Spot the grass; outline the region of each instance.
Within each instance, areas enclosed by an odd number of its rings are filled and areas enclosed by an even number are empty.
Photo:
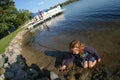
[[[23,30],[23,28],[21,27],[19,28],[18,29],[7,36],[1,39],[0,42],[0,54],[2,54],[5,50],[5,49],[9,44],[12,40],[17,34],[19,32]]]

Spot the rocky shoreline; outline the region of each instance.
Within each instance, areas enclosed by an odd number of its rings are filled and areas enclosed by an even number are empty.
[[[6,49],[4,53],[0,55],[0,80],[59,80],[58,74],[57,76],[54,72],[42,69],[42,70],[35,64],[33,64],[30,66],[27,65],[26,62],[25,58],[21,55],[21,51],[22,39],[23,35],[28,31],[26,30],[22,30],[24,31],[19,32],[16,36],[11,42],[7,48]]]

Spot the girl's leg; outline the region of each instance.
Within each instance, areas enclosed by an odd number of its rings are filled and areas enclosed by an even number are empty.
[[[81,63],[83,68],[88,68],[88,61],[83,62]]]
[[[95,60],[93,61],[88,61],[88,66],[89,68],[93,68],[95,65],[97,61]]]

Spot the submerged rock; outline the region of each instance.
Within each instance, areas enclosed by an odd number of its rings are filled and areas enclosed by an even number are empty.
[[[116,69],[115,70],[112,75],[112,79],[115,80],[119,80],[120,78],[120,67],[119,67]]]
[[[91,74],[91,80],[108,80],[108,75],[109,77],[108,70],[105,68],[107,67],[98,67],[94,69],[93,70]]]

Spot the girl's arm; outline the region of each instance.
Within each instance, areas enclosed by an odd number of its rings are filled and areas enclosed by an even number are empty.
[[[59,69],[62,71],[66,69],[66,67],[68,67],[70,63],[74,60],[75,56],[73,54],[71,57],[65,60],[64,65],[61,65],[63,66]]]
[[[73,55],[71,55],[71,57],[65,60],[64,65],[69,66],[70,63],[74,60],[75,56]]]

